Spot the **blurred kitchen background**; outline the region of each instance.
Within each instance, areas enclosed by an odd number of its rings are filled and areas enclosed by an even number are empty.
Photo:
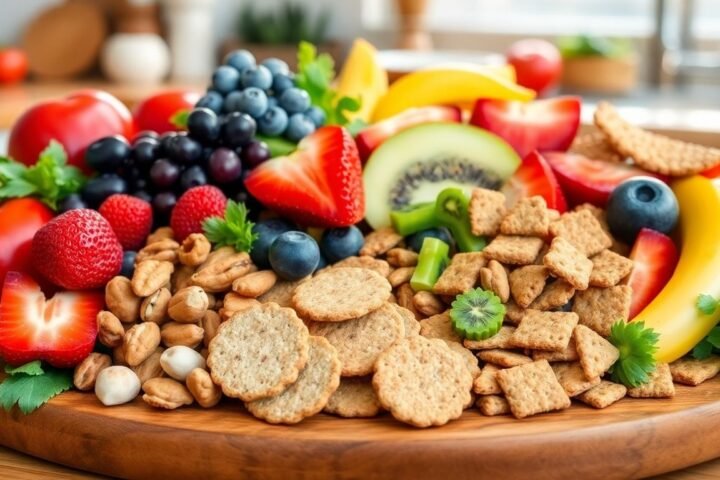
[[[0,131],[8,129],[16,117],[33,102],[86,87],[106,89],[130,105],[163,88],[178,87],[203,90],[215,65],[230,48],[250,48],[260,59],[269,55],[293,60],[298,40],[307,39],[333,55],[339,67],[354,37],[364,37],[381,50],[382,63],[394,77],[429,64],[460,60],[481,63],[505,63],[504,54],[512,43],[522,38],[540,38],[556,43],[564,57],[564,74],[556,91],[583,94],[588,108],[583,117],[589,121],[592,104],[600,98],[612,98],[634,122],[647,126],[683,130],[701,130],[714,134],[720,132],[720,0],[261,0],[1,0],[0,5],[0,45],[20,47],[29,60],[28,76],[13,84],[0,84]],[[0,152],[4,139],[0,132]]]

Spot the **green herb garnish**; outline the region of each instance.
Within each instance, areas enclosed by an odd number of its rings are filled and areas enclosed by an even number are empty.
[[[696,306],[698,310],[702,313],[706,315],[710,315],[714,313],[717,309],[719,304],[717,300],[713,296],[706,294],[699,294],[696,300]]]
[[[225,212],[224,218],[216,217],[211,217],[205,220],[202,225],[205,234],[209,241],[215,244],[216,248],[224,246],[232,246],[236,251],[243,252],[250,252],[253,244],[259,235],[253,232],[254,223],[247,218],[248,210],[244,204],[229,200]]]
[[[171,116],[169,120],[172,125],[177,128],[183,130],[187,130],[188,123],[188,119],[192,109],[180,109]]]
[[[28,414],[41,406],[58,394],[70,389],[73,384],[72,371],[57,369],[50,367],[43,368],[38,360],[15,368],[5,368],[6,373],[11,374],[0,385],[0,405],[4,410],[9,411],[17,404],[22,413]]]
[[[709,334],[698,343],[692,350],[692,355],[694,358],[702,360],[707,358],[717,350],[720,350],[720,326],[716,326],[711,330]]]
[[[612,325],[609,340],[619,351],[619,358],[611,369],[612,379],[630,388],[635,387],[647,382],[651,373],[655,370],[656,366],[654,355],[657,349],[659,334],[650,328],[645,328],[644,322],[635,322],[627,323],[622,319]]]

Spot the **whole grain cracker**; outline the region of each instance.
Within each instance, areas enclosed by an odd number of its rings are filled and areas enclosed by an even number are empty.
[[[504,324],[514,325],[515,326],[519,324],[521,320],[525,310],[517,305],[514,300],[510,300],[505,306],[506,310],[505,316],[503,320]]]
[[[419,256],[418,253],[408,249],[402,248],[393,248],[386,253],[386,260],[392,267],[413,267],[417,265]]]
[[[392,288],[386,279],[374,271],[360,268],[330,268],[320,273],[316,276],[301,284],[296,288],[293,297],[293,306],[301,317],[315,321],[335,322],[348,320],[360,317],[381,307],[387,300],[391,293]]]
[[[591,329],[583,325],[577,325],[573,334],[575,340],[580,363],[587,378],[593,378],[601,376],[610,369],[619,357],[619,352],[617,348],[607,340]]]
[[[509,326],[502,326],[496,334],[484,340],[474,340],[466,339],[462,342],[466,348],[473,350],[504,349],[512,348],[510,341],[511,337],[516,328]]]
[[[579,362],[561,362],[552,364],[552,368],[556,375],[560,383],[568,396],[573,397],[578,395],[586,391],[599,384],[601,380],[600,377],[596,377],[588,379],[585,375],[583,370]]]
[[[627,389],[624,385],[604,380],[597,385],[583,393],[578,395],[577,399],[584,403],[589,405],[597,409],[604,409],[625,397],[627,393]]]
[[[491,291],[499,297],[502,303],[506,303],[509,299],[510,295],[510,289],[508,275],[506,270],[500,263],[495,260],[490,260],[485,268],[482,268],[480,272],[480,278],[483,289]]]
[[[476,401],[476,406],[484,416],[490,416],[505,415],[510,413],[510,408],[508,402],[504,397],[497,395],[482,395]]]
[[[547,237],[550,220],[546,203],[543,197],[537,195],[535,196],[522,198],[515,204],[502,221],[500,227],[500,232],[505,235],[515,235]]]
[[[478,363],[478,360],[472,352],[466,348],[460,343],[450,342],[446,342],[452,351],[458,354],[462,358],[465,365],[468,371],[471,375],[473,379],[477,378],[481,374],[481,370]]]
[[[712,355],[706,359],[683,358],[671,363],[669,366],[673,381],[677,383],[694,386],[698,385],[714,377],[720,373],[720,356]]]
[[[513,414],[517,418],[524,418],[535,414],[565,409],[571,406],[571,401],[558,381],[552,369],[547,361],[542,360],[499,371],[497,375],[497,379]]]
[[[575,361],[579,359],[574,338],[571,338],[566,348],[560,351],[553,352],[551,351],[542,351],[538,350],[532,352],[532,357],[535,361],[544,359],[550,362],[568,362]]]
[[[581,324],[589,327],[605,338],[609,336],[612,324],[619,320],[627,320],[629,315],[632,292],[632,287],[625,285],[620,285],[603,289],[591,287],[584,291],[577,292],[574,298],[572,311],[578,314]]]
[[[543,239],[535,237],[499,235],[491,241],[491,243],[482,251],[488,259],[494,259],[504,264],[521,265],[528,265],[534,262],[544,244]]]
[[[567,348],[574,329],[578,322],[578,317],[575,313],[559,312],[548,312],[532,310],[527,310],[520,323],[513,333],[510,342],[513,347],[547,351],[561,351]]]
[[[543,259],[544,264],[554,276],[565,280],[578,290],[584,290],[588,288],[590,275],[592,270],[592,263],[582,252],[578,250],[569,242],[562,237],[557,237],[552,240],[550,249]]]
[[[371,378],[369,377],[344,377],[340,379],[340,385],[331,396],[324,408],[324,412],[346,418],[362,418],[373,417],[377,415],[381,409],[379,401],[373,388]]]
[[[668,363],[658,363],[654,371],[650,374],[647,382],[637,387],[627,389],[628,396],[635,398],[670,398],[674,396],[675,390],[672,377]]]
[[[612,239],[595,216],[586,209],[564,213],[559,220],[557,220],[550,225],[550,233],[554,236],[563,238],[569,242],[586,256],[590,257],[608,248],[612,245]]]
[[[606,102],[600,102],[597,107],[594,116],[595,125],[604,133],[608,141],[616,151],[622,155],[631,157],[636,164],[649,171],[672,176],[684,176],[698,173],[714,166],[720,164],[720,149],[707,147],[674,139],[644,130],[631,124],[623,119],[612,105]]]
[[[633,261],[610,250],[604,250],[591,258],[593,264],[593,268],[590,276],[589,285],[599,287],[610,287],[616,285],[632,271],[633,265]]]
[[[225,322],[221,324],[216,335],[210,343],[207,364],[211,371],[213,382],[220,385],[226,396],[240,399],[247,402],[277,395],[296,380],[308,361],[310,336],[306,327],[292,309],[281,307],[273,303],[258,306],[237,314]]]
[[[295,424],[310,416],[317,414],[324,408],[334,391],[339,387],[341,364],[336,351],[325,338],[317,337],[310,337],[308,362],[294,383],[276,396],[252,401],[245,404],[246,408],[252,415],[273,424]]]
[[[532,359],[525,355],[515,352],[502,349],[491,349],[489,350],[483,350],[477,353],[477,357],[482,361],[504,367],[513,367],[529,363],[532,363]]]
[[[360,376],[372,373],[375,362],[380,354],[396,341],[405,336],[403,319],[391,304],[386,303],[379,308],[361,317],[343,322],[312,322],[309,326],[310,334],[325,337],[337,351],[342,367],[342,376]]]
[[[506,198],[503,193],[491,190],[480,188],[476,188],[472,192],[469,208],[469,214],[472,233],[479,236],[495,236],[506,213],[506,208],[505,206]]]
[[[532,302],[528,308],[542,311],[551,310],[564,306],[571,300],[575,293],[575,289],[571,284],[564,280],[559,279],[553,282],[548,283],[542,293]]]
[[[450,295],[454,296],[463,293],[476,285],[479,279],[480,270],[486,265],[486,259],[482,252],[467,252],[454,255],[449,265],[443,272],[433,287],[433,292],[442,295]]]
[[[608,141],[604,133],[596,130],[594,131],[578,135],[573,142],[570,148],[570,152],[582,155],[590,159],[618,163],[624,161],[624,157],[616,152],[612,146]]]
[[[548,275],[548,271],[546,267],[542,265],[528,265],[516,269],[510,273],[509,278],[510,289],[514,300],[521,308],[527,308],[542,292]]]
[[[501,369],[491,363],[487,363],[482,369],[480,374],[474,379],[473,386],[473,392],[479,395],[483,395],[498,394],[502,393],[502,390],[497,382],[496,374]]]
[[[459,417],[466,405],[470,403],[473,379],[461,357],[440,340],[416,336],[398,341],[378,358],[373,379],[373,385],[382,406],[389,411],[398,420],[419,427],[439,426]]]
[[[260,296],[256,299],[262,303],[275,303],[283,307],[292,307],[292,297],[297,286],[310,278],[308,277],[294,281],[277,281],[273,287],[265,293]]]
[[[413,312],[399,305],[394,303],[390,303],[390,304],[400,316],[402,318],[404,327],[405,337],[407,337],[420,334],[420,323],[416,318]]]
[[[368,256],[351,256],[353,257],[348,257],[334,264],[331,268],[359,268],[373,270],[386,279],[391,274],[392,270],[389,264],[384,260],[383,260]]]
[[[424,320],[420,320],[420,335],[429,338],[441,339],[447,342],[458,343],[462,343],[462,337],[454,330],[448,310],[440,314],[432,316]]]
[[[366,256],[375,257],[384,254],[397,245],[403,240],[403,236],[394,231],[393,227],[385,227],[372,232],[365,237],[365,241],[359,252],[361,256]]]

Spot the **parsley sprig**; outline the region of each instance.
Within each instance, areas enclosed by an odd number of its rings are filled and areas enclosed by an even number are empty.
[[[210,217],[203,222],[203,229],[205,234],[209,241],[216,245],[216,247],[229,246],[234,247],[236,251],[243,252],[250,252],[253,244],[258,237],[257,233],[253,232],[254,223],[248,219],[248,210],[244,204],[229,200],[225,211],[224,218],[216,217]]]
[[[628,323],[621,319],[612,325],[609,340],[619,351],[619,358],[611,369],[612,379],[630,388],[638,386],[649,381],[649,375],[656,369],[656,362],[654,356],[660,335],[650,328],[646,328],[643,322],[632,322]]]
[[[710,357],[716,350],[720,350],[720,326],[716,326],[710,331],[708,335],[699,342],[692,350],[692,356],[697,359],[701,360]],[[707,294],[699,294],[696,300],[696,307],[703,315],[710,315],[714,314],[720,305],[720,302],[712,296]]]
[[[52,368],[53,367],[43,367],[39,361],[34,361],[15,368],[5,366],[5,372],[9,375],[0,385],[0,407],[9,412],[16,404],[22,413],[28,414],[41,406],[55,396],[71,388],[73,384],[72,371]]]

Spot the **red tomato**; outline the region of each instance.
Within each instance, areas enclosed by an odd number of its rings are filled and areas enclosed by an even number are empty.
[[[38,200],[32,198],[11,199],[0,206],[0,251],[0,286],[4,281],[5,276],[8,271],[27,272],[30,267],[30,260],[29,256],[32,240],[36,232],[53,218],[53,212],[44,204]]]
[[[192,109],[201,96],[198,92],[186,90],[170,90],[152,96],[145,99],[134,108],[133,114],[135,125],[137,131],[150,130],[159,133],[179,130],[170,121],[174,114],[181,110],[187,110]]]
[[[506,54],[507,60],[515,69],[517,78],[517,83],[523,86],[535,90],[539,95],[557,84],[562,72],[562,59],[559,51],[552,43],[537,39],[526,39],[513,43]]]
[[[8,151],[12,158],[27,165],[35,164],[41,151],[54,139],[61,143],[67,152],[70,164],[79,167],[86,173],[90,173],[90,169],[86,165],[84,159],[84,151],[94,140],[113,135],[120,135],[130,138],[133,134],[132,116],[127,108],[116,98],[105,92],[94,90],[84,90],[72,94],[64,99],[39,103],[25,112],[15,123],[10,134]]]
[[[3,49],[0,49],[0,83],[15,83],[23,80],[27,74],[28,68],[28,61],[25,52],[16,48],[7,48]]]

